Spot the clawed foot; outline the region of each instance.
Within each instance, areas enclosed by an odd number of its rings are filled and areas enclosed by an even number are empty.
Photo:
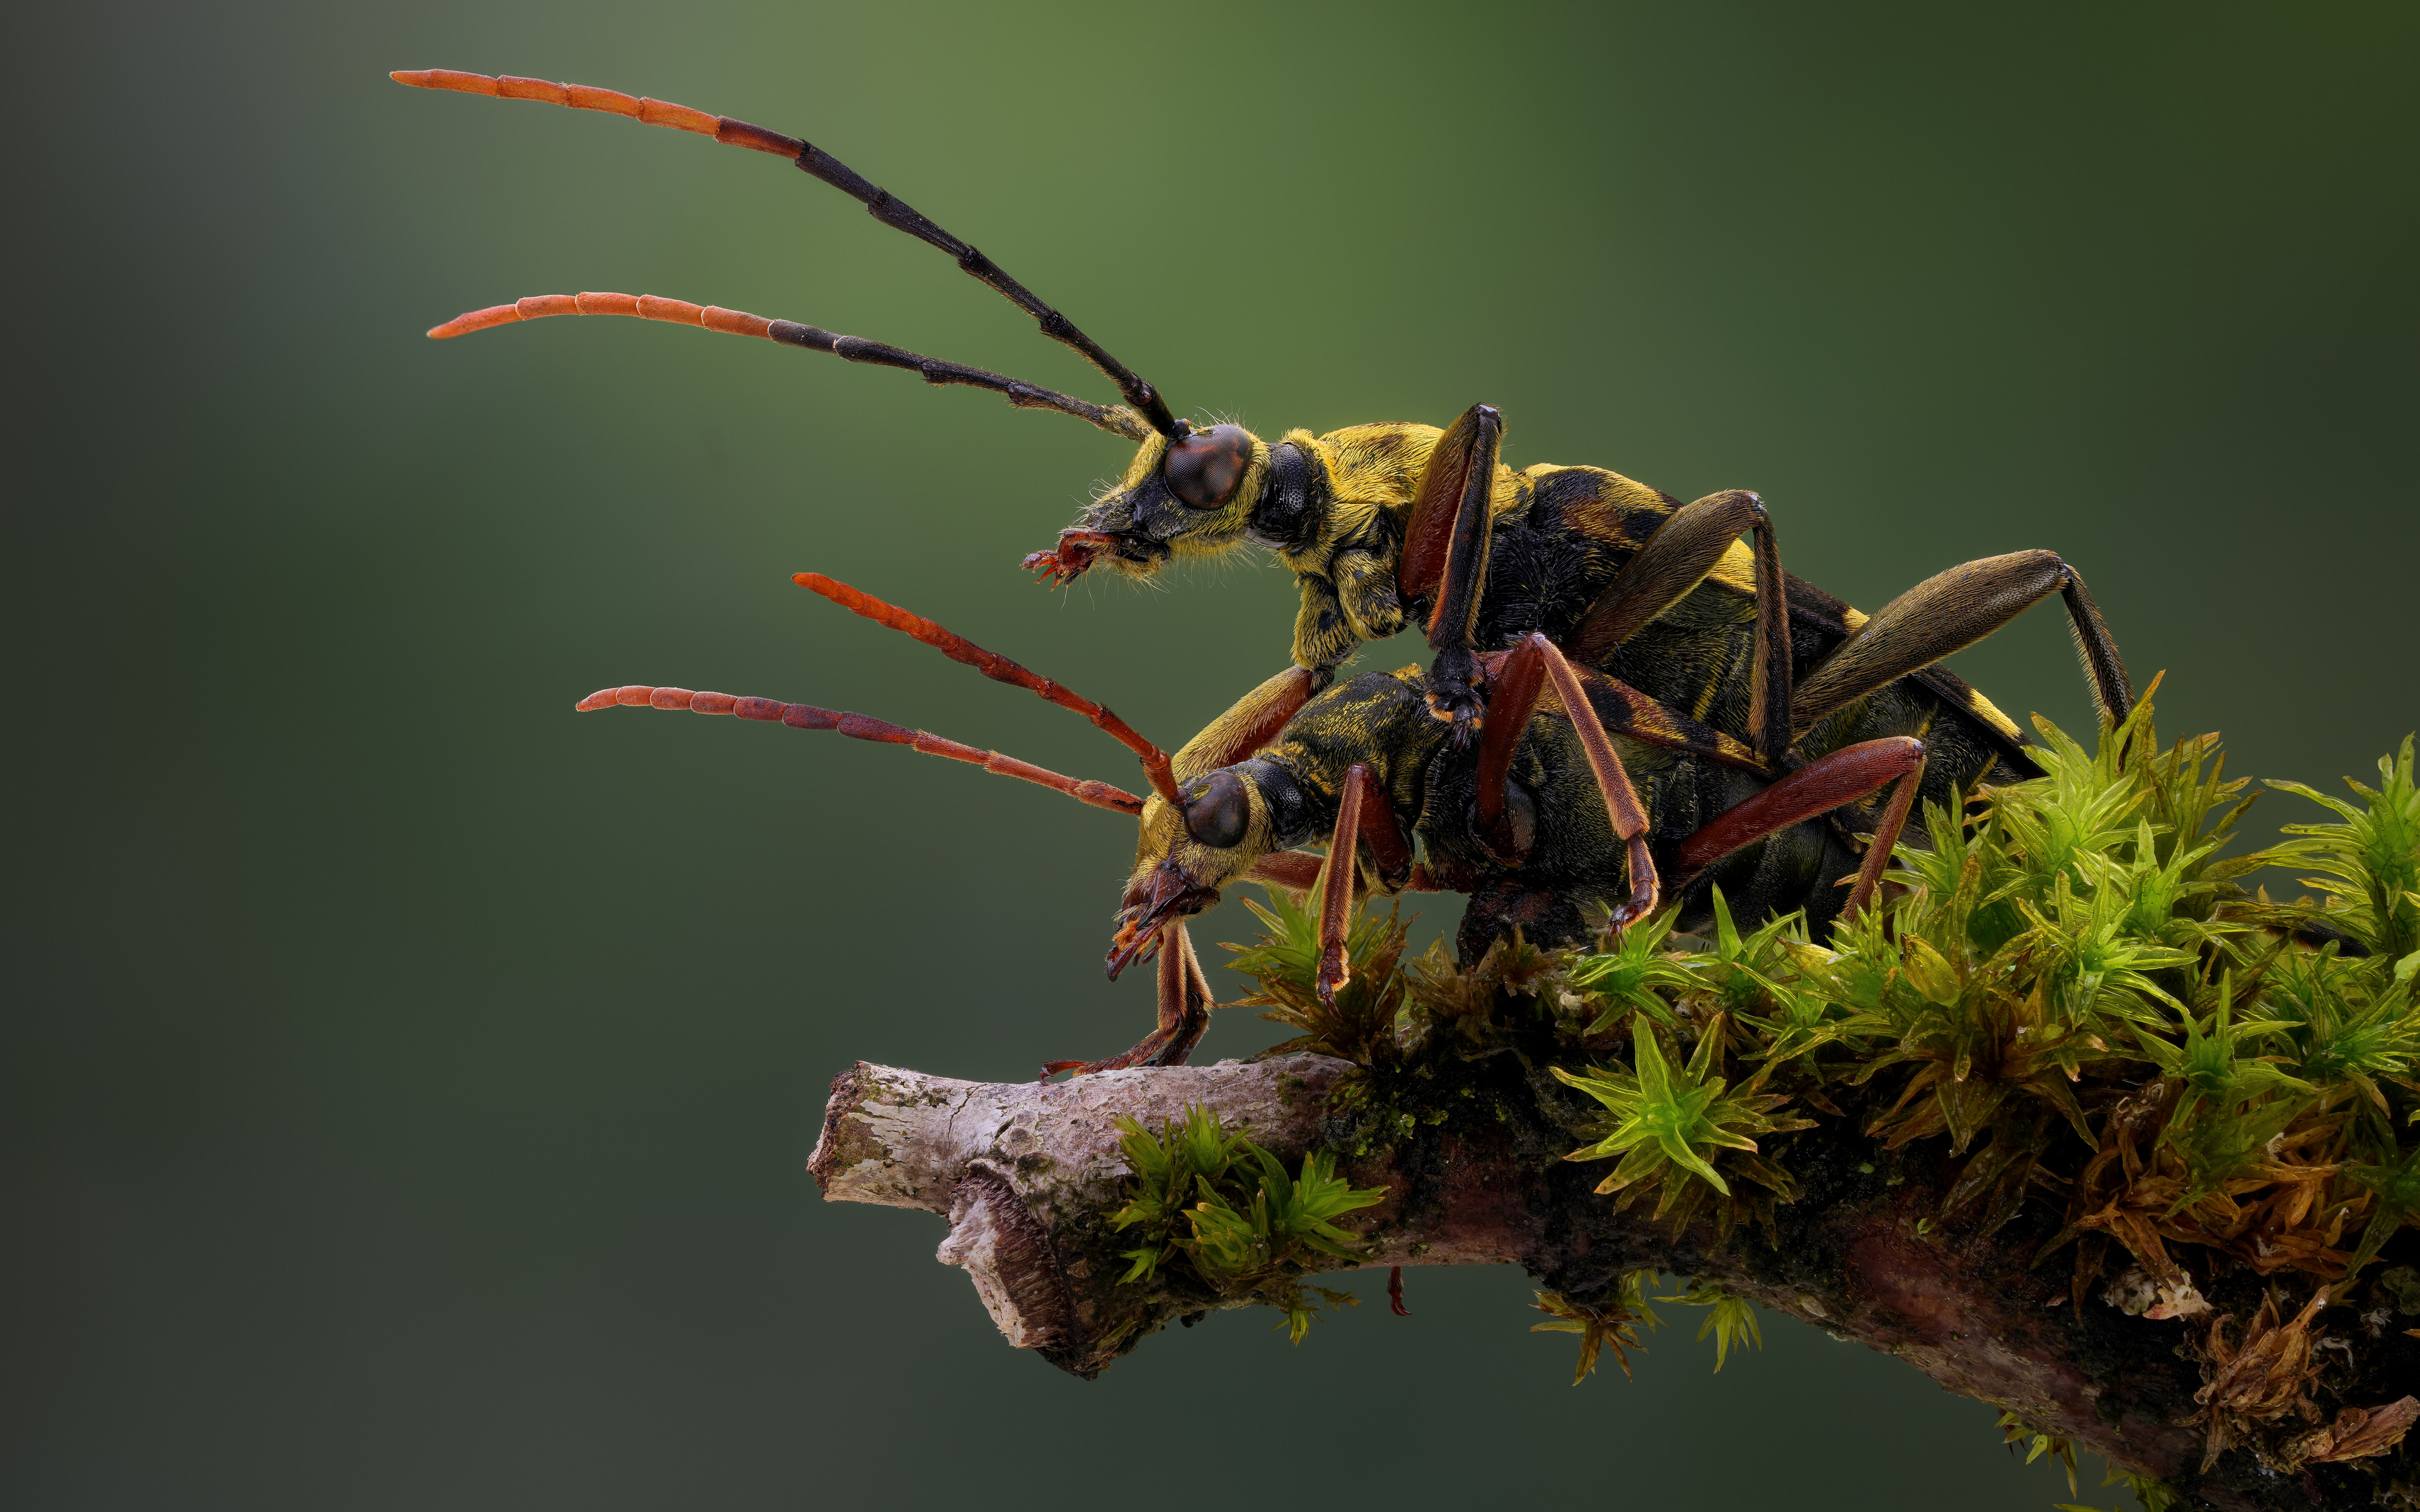
[[[1404,1299],[1403,1277],[1403,1268],[1399,1265],[1391,1268],[1388,1285],[1388,1294],[1392,1313],[1400,1317],[1411,1316]]]
[[[1071,1072],[1077,1077],[1126,1069],[1150,1062],[1155,1052],[1165,1049],[1165,1035],[1156,1032],[1130,1049],[1116,1056],[1094,1061],[1056,1060],[1044,1062],[1037,1082],[1046,1083],[1061,1072]]]
[[[1056,1060],[1044,1062],[1038,1081],[1046,1084],[1060,1072],[1071,1072],[1078,1077],[1142,1066],[1157,1067],[1185,1065],[1206,1023],[1206,1017],[1198,1025],[1156,1030],[1125,1053],[1095,1061]]]
[[[1456,748],[1466,748],[1483,729],[1485,703],[1481,687],[1482,671],[1477,656],[1467,650],[1451,649],[1440,653],[1432,666],[1426,701],[1432,716],[1453,726],[1450,738]]]

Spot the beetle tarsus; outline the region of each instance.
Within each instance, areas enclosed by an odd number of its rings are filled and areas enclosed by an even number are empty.
[[[1453,726],[1451,737],[1456,749],[1464,748],[1482,732],[1485,722],[1486,702],[1482,687],[1483,671],[1477,656],[1466,648],[1451,647],[1439,653],[1430,671],[1427,702],[1432,716]]]

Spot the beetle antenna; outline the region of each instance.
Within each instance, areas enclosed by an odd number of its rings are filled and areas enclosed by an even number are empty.
[[[1054,681],[1042,678],[1015,662],[982,648],[937,624],[867,594],[853,587],[816,573],[795,574],[796,582],[855,613],[908,635],[993,680],[1032,691],[1047,702],[1079,714],[1133,751],[1140,760],[1153,791],[1171,802],[1179,801],[1169,756],[1108,708],[1085,699]]]
[[[449,69],[395,70],[389,77],[405,85],[543,102],[616,115],[707,136],[723,143],[790,159],[799,169],[861,201],[875,219],[944,252],[966,272],[994,289],[1035,319],[1045,334],[1080,354],[1116,385],[1125,400],[1156,432],[1176,440],[1189,433],[1189,425],[1174,417],[1156,389],[1120,363],[1064,316],[1004,272],[988,257],[812,144],[728,117],[712,116],[683,106],[595,87],[511,76],[494,77]]]
[[[1071,779],[1016,759],[860,715],[768,699],[636,685],[604,688],[577,702],[579,713],[615,707],[647,707],[780,722],[795,729],[833,730],[849,738],[908,747],[919,752],[982,766],[986,771],[1044,785],[1088,805],[1130,815],[1140,814],[1144,800],[1105,782]]]
[[[613,315],[680,324],[830,353],[845,361],[899,368],[917,373],[930,385],[968,385],[1000,393],[1014,407],[1057,410],[1139,442],[1152,434],[1140,417],[1124,407],[1105,407],[985,370],[924,356],[884,344],[786,320],[769,320],[745,312],[657,297],[585,291],[576,295],[542,295],[467,313],[428,330],[427,337],[443,340],[506,324],[563,315]]]

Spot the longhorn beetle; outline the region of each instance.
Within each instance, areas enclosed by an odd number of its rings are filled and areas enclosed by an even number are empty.
[[[1550,934],[1566,931],[1570,900],[1605,881],[1558,883],[1556,826],[1570,814],[1537,807],[1569,775],[1527,737],[1545,682],[1555,683],[1619,838],[1628,917],[1658,896],[1657,867],[1707,860],[1667,830],[1686,814],[1720,823],[1698,802],[1661,811],[1624,776],[1623,763],[1688,759],[1739,772],[1799,824],[1828,811],[1833,842],[1854,845],[1852,827],[1892,834],[1915,797],[1942,802],[1977,782],[2039,776],[2013,721],[1938,663],[2055,592],[2063,598],[2102,717],[2122,722],[2134,698],[2118,653],[2080,576],[2050,551],[2024,551],[1968,563],[1928,579],[1869,618],[1782,570],[1772,518],[1757,494],[1732,489],[1687,504],[1602,468],[1503,465],[1501,414],[1476,404],[1447,428],[1396,422],[1264,440],[1232,424],[1196,430],[1148,383],[979,252],[814,145],[734,119],[589,86],[430,69],[393,74],[402,84],[616,114],[781,157],[862,202],[875,219],[939,248],[1109,378],[1125,403],[1105,407],[1004,376],[801,324],[673,300],[600,293],[535,296],[460,316],[428,332],[439,339],[554,314],[616,314],[699,326],[916,372],[929,383],[987,388],[1019,408],[1058,409],[1140,444],[1125,475],[1029,566],[1062,583],[1097,564],[1146,576],[1176,555],[1216,553],[1258,541],[1295,573],[1302,591],[1291,669],[1261,685],[1202,734],[1227,760],[1187,763],[1145,753],[1144,852],[1127,893],[1112,970],[1166,941],[1166,925],[1206,904],[1242,850],[1267,849],[1338,815],[1413,802],[1412,829],[1477,888],[1464,942],[1521,921]],[[1300,748],[1329,786],[1251,754],[1297,718],[1356,647],[1419,621],[1434,656],[1429,670],[1322,706]],[[1615,733],[1637,748],[1590,737],[1570,684],[1590,674],[1619,681]],[[1387,772],[1460,771],[1470,765],[1469,814],[1429,813],[1426,774],[1396,785]],[[1413,691],[1456,757],[1443,766],[1396,720]],[[1760,843],[1735,864],[1778,867],[1783,847]],[[1868,815],[1854,806],[1891,780],[1889,813]],[[1089,705],[1094,721],[1145,750],[1109,711]],[[1330,772],[1327,754],[1357,750],[1374,759]],[[1465,832],[1487,864],[1451,856]],[[1489,702],[1511,701],[1491,740]],[[1357,764],[1378,775],[1347,783]]]
[[[546,102],[627,116],[780,157],[863,203],[876,220],[939,249],[1109,377],[1125,402],[1106,407],[1015,378],[799,323],[675,300],[606,293],[535,296],[459,316],[428,331],[437,339],[557,314],[623,314],[755,337],[917,373],[931,384],[987,388],[1016,406],[1070,414],[1140,444],[1125,475],[1028,565],[1063,583],[1097,564],[1146,577],[1177,554],[1214,554],[1259,542],[1295,572],[1301,589],[1290,698],[1308,698],[1359,644],[1421,621],[1434,655],[1427,702],[1467,741],[1484,721],[1476,656],[1535,629],[1556,640],[1616,597],[1625,612],[1598,619],[1585,659],[1616,656],[1636,687],[1751,743],[1768,764],[1783,760],[1793,733],[1792,676],[1865,625],[1865,616],[1782,570],[1771,518],[1758,496],[1735,489],[1686,504],[1605,469],[1541,465],[1515,471],[1501,464],[1502,417],[1477,404],[1448,428],[1391,422],[1266,441],[1232,424],[1198,430],[1172,413],[1161,393],[983,254],[813,144],[728,117],[590,86],[436,69],[393,73],[406,85]],[[1925,796],[1937,799],[2002,761],[2029,775],[2018,728],[1969,686],[1934,665],[2055,591],[2065,598],[2102,717],[2119,721],[2133,702],[2126,673],[2081,578],[2055,556],[2036,550],[1970,563],[1919,589],[1955,603],[1947,622],[1915,628],[1855,664],[1887,672],[1837,701],[1842,705],[1900,679],[1913,734],[1945,717],[1964,727],[1958,744],[1978,748],[1928,780]]]
[[[1158,954],[1158,1024],[1131,1050],[1098,1062],[1050,1061],[1045,1072],[1182,1063],[1205,1027],[1211,998],[1184,920],[1218,899],[1220,885],[1246,878],[1322,893],[1319,990],[1330,999],[1345,980],[1349,909],[1356,891],[1452,890],[1472,895],[1458,945],[1466,960],[1518,927],[1543,946],[1577,943],[1601,904],[1618,929],[1657,907],[1668,871],[1687,921],[1720,885],[1741,911],[1761,917],[1803,908],[1819,929],[1869,903],[1911,808],[1927,752],[1916,738],[1886,735],[1817,752],[1776,781],[1753,750],[1605,674],[1575,665],[1541,633],[1478,661],[1497,711],[1478,742],[1463,743],[1426,713],[1426,676],[1418,667],[1365,674],[1311,699],[1281,725],[1224,717],[1171,757],[1098,704],[936,624],[820,574],[799,573],[796,581],[849,610],[909,635],[978,671],[1086,717],[1134,752],[1155,782],[1170,777],[1189,801],[1138,797],[1104,782],[1068,778],[1001,754],[849,712],[646,684],[607,687],[579,702],[582,712],[633,705],[738,717],[900,746],[1047,786],[1083,803],[1140,819],[1139,849],[1108,961],[1112,977],[1134,960]],[[1887,787],[1890,795],[1862,860],[1823,816]],[[1289,846],[1326,836],[1326,856]]]

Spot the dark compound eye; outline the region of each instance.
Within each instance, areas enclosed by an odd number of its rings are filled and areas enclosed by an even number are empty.
[[[1249,804],[1243,781],[1229,770],[1212,774],[1184,810],[1187,830],[1197,842],[1218,848],[1231,848],[1243,841],[1249,824]]]
[[[1171,491],[1187,506],[1205,510],[1222,507],[1233,498],[1253,457],[1253,441],[1248,432],[1236,425],[1219,424],[1207,431],[1195,433],[1169,447],[1162,470]]]

